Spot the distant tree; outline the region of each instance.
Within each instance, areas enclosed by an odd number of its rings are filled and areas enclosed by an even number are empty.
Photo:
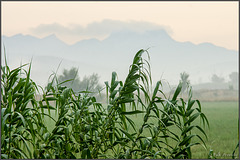
[[[88,76],[84,76],[83,80],[81,81],[80,88],[82,90],[86,90],[96,92],[100,90],[101,89],[101,85],[99,84],[99,80],[100,76],[99,78],[98,74],[94,73],[92,75]]]
[[[69,89],[70,87],[73,88],[74,91],[79,91],[80,87],[80,83],[81,83],[80,79],[78,75],[78,69],[74,67],[73,66],[70,70],[64,69],[62,75],[58,76],[58,80],[60,84],[61,83],[65,81],[68,81],[64,83],[63,84],[63,85],[68,87]],[[69,81],[66,80],[71,80]]]
[[[233,72],[229,75],[230,81],[230,83],[235,84],[237,84],[239,81],[239,76],[238,72]]]
[[[211,79],[213,83],[224,83],[225,79],[222,77],[218,76],[215,74],[213,74]]]
[[[180,78],[181,78],[180,82],[182,82],[182,92],[184,92],[189,85],[190,84],[190,80],[187,78],[189,78],[189,74],[185,72],[181,72],[183,73],[180,73]]]
[[[234,88],[232,84],[230,85],[229,86],[229,90],[233,90]]]
[[[58,76],[58,80],[60,84],[61,83],[65,81],[66,81],[68,82],[63,83],[63,85],[73,89],[75,92],[79,91],[83,91],[87,90],[90,91],[95,92],[101,89],[101,85],[99,83],[99,78],[98,74],[94,73],[92,75],[88,76],[84,76],[83,80],[81,81],[78,75],[78,69],[74,67],[73,66],[70,70],[64,69],[62,75]],[[69,81],[66,80],[71,80]]]
[[[239,73],[237,72],[231,72],[233,73],[229,74],[230,82],[231,87],[232,85],[232,89],[237,88],[238,88],[239,78]]]

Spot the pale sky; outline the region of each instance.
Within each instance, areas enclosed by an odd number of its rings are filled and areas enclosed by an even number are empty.
[[[118,24],[130,28],[138,24],[141,24],[148,29],[157,28],[158,24],[161,27],[166,29],[175,40],[183,42],[187,40],[196,44],[207,42],[230,49],[238,50],[239,39],[238,38],[239,33],[238,32],[239,28],[238,15],[239,11],[238,2],[198,2],[193,2],[2,2],[2,15],[2,35],[11,36],[19,33],[28,34],[39,37],[43,37],[48,35],[52,32],[59,38],[69,44],[73,44],[79,40],[86,38],[98,38],[100,39],[107,36],[109,31],[114,31],[114,27]],[[93,32],[93,27],[98,27],[101,34]],[[110,24],[111,26],[106,28],[106,24]],[[82,36],[77,34],[78,30]],[[140,30],[145,28],[143,26]]]

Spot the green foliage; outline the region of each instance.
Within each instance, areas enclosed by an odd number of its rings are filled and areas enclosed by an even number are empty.
[[[2,67],[1,90],[2,95],[1,102],[2,116],[1,114],[2,132],[1,139],[2,153],[1,158],[19,158],[62,159],[73,159],[77,158],[88,159],[110,158],[119,159],[141,159],[148,158],[159,159],[186,158],[190,159],[192,156],[191,147],[201,144],[206,147],[204,139],[207,138],[204,128],[198,125],[193,124],[197,119],[201,119],[204,125],[210,125],[205,115],[202,111],[200,101],[192,99],[192,93],[191,88],[188,93],[188,99],[185,101],[178,97],[182,89],[183,84],[180,82],[173,96],[169,98],[166,97],[160,88],[162,84],[160,80],[157,82],[153,92],[150,92],[151,83],[151,75],[149,62],[143,58],[143,54],[148,52],[144,50],[140,50],[136,54],[130,67],[129,72],[124,82],[117,80],[117,73],[113,71],[111,82],[105,82],[108,102],[107,107],[96,101],[98,100],[86,90],[76,92],[70,87],[58,82],[55,74],[45,89],[42,88],[42,98],[37,101],[35,97],[37,89],[36,85],[30,78],[30,73],[31,63],[28,71],[24,70],[22,66],[11,71],[7,65]],[[131,117],[139,114],[144,115],[139,128],[138,129]],[[49,117],[54,124],[53,128],[49,129],[46,125],[45,117]],[[193,134],[194,129],[200,131],[200,134]],[[51,116],[52,112],[55,112],[56,118]],[[20,79],[20,71],[24,71],[22,75]],[[145,133],[149,133],[148,138]]]
[[[45,128],[42,113],[39,109],[38,103],[35,99],[35,94],[37,89],[36,85],[30,78],[30,73],[31,63],[28,71],[21,68],[24,66],[21,66],[11,71],[7,65],[1,68],[2,75],[1,80],[1,128],[1,149],[2,153],[1,158],[32,158],[33,154],[30,148],[31,148],[37,144],[37,139],[41,136],[40,132]],[[20,78],[20,72],[23,70],[24,78]],[[31,104],[31,107],[28,105]]]

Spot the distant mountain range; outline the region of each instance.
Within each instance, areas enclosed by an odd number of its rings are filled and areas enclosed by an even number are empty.
[[[190,42],[179,42],[173,39],[163,30],[154,30],[142,32],[136,32],[128,30],[124,30],[115,32],[105,39],[101,41],[96,39],[90,39],[82,40],[72,45],[69,45],[60,40],[53,34],[41,39],[30,35],[26,35],[18,34],[10,37],[2,36],[2,46],[5,45],[10,66],[15,67],[19,66],[20,62],[25,63],[30,62],[31,58],[33,58],[32,69],[32,78],[41,85],[45,85],[52,71],[56,71],[57,67],[62,59],[62,63],[58,73],[61,73],[63,68],[79,67],[79,72],[80,78],[85,75],[89,75],[95,72],[99,74],[102,82],[110,80],[112,71],[117,71],[119,80],[124,80],[125,76],[127,75],[128,69],[136,52],[140,49],[149,49],[153,80],[165,79],[171,84],[177,84],[179,80],[179,76],[181,72],[185,71],[190,74],[190,78],[191,82],[196,83],[200,81],[205,82],[210,81],[211,75],[214,74],[225,76],[234,71],[238,71],[238,52],[234,50],[229,50],[225,48],[208,43],[194,44]]]

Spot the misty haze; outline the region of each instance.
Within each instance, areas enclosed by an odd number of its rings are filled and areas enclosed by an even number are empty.
[[[152,73],[153,85],[157,80],[162,80],[164,85],[163,89],[168,92],[177,85],[180,80],[180,75],[183,71],[189,74],[189,81],[194,90],[204,90],[225,89],[238,90],[238,80],[232,80],[229,76],[238,70],[238,52],[233,50],[229,50],[220,46],[216,46],[210,43],[194,44],[190,42],[179,42],[173,39],[165,29],[159,25],[158,29],[135,31],[131,28],[117,30],[113,32],[103,40],[99,40],[95,38],[81,40],[71,45],[69,45],[59,39],[55,34],[51,34],[41,39],[30,35],[18,34],[10,37],[2,36],[2,54],[3,52],[3,44],[5,45],[9,66],[16,67],[21,64],[30,63],[32,57],[32,71],[31,78],[42,86],[46,85],[48,82],[49,75],[57,70],[59,64],[58,74],[60,75],[64,69],[78,68],[78,75],[80,79],[95,73],[99,74],[99,83],[103,85],[105,81],[110,80],[112,71],[116,71],[118,75],[118,80],[123,80],[127,73],[133,57],[139,49],[148,49]],[[223,79],[221,81],[214,81],[213,75]],[[136,22],[136,28],[140,24]],[[237,98],[236,91],[235,93],[234,97]],[[98,28],[99,24],[94,27]]]
[[[239,4],[234,2],[170,2],[157,2],[27,2],[2,2],[1,69],[1,159],[207,159],[239,159],[239,108],[239,71],[238,30]]]

